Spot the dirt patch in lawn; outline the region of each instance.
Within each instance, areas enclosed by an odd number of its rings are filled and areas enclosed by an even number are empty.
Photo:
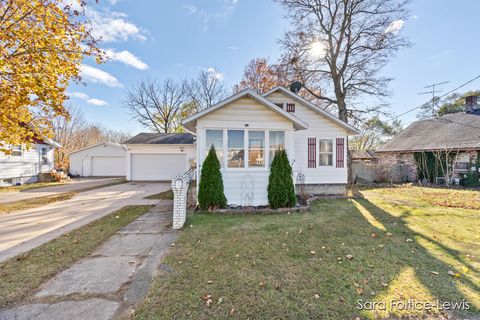
[[[106,216],[65,234],[38,247],[28,252],[12,258],[0,264],[0,307],[4,307],[28,298],[39,286],[43,282],[52,277],[57,273],[69,267],[82,258],[92,253],[96,248],[120,229],[148,211],[153,206],[127,206]]]
[[[479,316],[480,300],[480,235],[480,211],[429,205],[418,197],[419,191],[413,187],[400,193],[381,189],[362,191],[363,199],[336,199],[320,200],[312,204],[311,212],[270,215],[227,215],[206,213],[189,215],[185,229],[165,260],[168,270],[156,279],[147,298],[136,312],[134,319],[179,318],[204,319],[223,319],[229,317],[245,319],[333,319],[423,317],[442,318],[445,311],[401,310],[392,306],[389,301],[406,301],[410,299],[422,302],[468,302],[470,309],[448,312],[449,318]],[[385,310],[359,310],[359,299],[363,305],[369,301],[386,302]]]

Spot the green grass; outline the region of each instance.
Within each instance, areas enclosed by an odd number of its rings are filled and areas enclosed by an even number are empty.
[[[18,186],[0,187],[0,192],[5,192],[20,191],[36,189],[47,187],[60,185],[64,184],[68,184],[68,182],[36,182],[38,183],[33,183],[20,185]]]
[[[145,197],[144,199],[165,200],[173,200],[174,197],[173,192],[171,189],[167,191]]]
[[[239,215],[197,214],[189,216],[184,230],[164,262],[174,270],[159,275],[145,300],[136,312],[135,319],[223,319],[229,317],[243,319],[347,319],[363,318],[436,316],[438,312],[410,311],[389,308],[391,299],[404,300],[411,298],[417,301],[469,301],[470,310],[451,314],[461,317],[480,312],[480,234],[480,211],[431,205],[416,196],[420,190],[412,187],[407,190],[389,189],[378,189],[362,191],[364,198],[323,200],[315,202],[310,213],[262,215]],[[366,311],[357,309],[357,300],[386,302],[388,310]],[[206,307],[207,294],[211,296],[211,303]],[[448,275],[451,270],[458,276]]]
[[[117,232],[120,229],[148,211],[153,206],[128,206],[61,236],[42,245],[26,253],[8,260],[4,262],[0,263],[0,308],[20,301],[26,298],[30,295],[38,288],[40,284],[53,276],[57,273],[69,267],[82,258],[90,254],[102,243]]]
[[[13,202],[5,203],[0,203],[0,214],[6,214],[12,212],[34,208],[40,207],[48,204],[56,202],[63,201],[70,199],[78,193],[92,190],[116,185],[125,183],[125,180],[121,180],[99,185],[84,188],[74,191],[61,193],[53,195],[32,198]]]

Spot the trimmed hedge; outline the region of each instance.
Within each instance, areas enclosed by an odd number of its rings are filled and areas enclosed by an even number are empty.
[[[296,203],[296,198],[292,175],[292,168],[290,165],[287,154],[285,150],[277,150],[276,152],[270,168],[268,191],[268,196],[269,206],[274,209],[286,207],[293,207]]]
[[[212,145],[206,158],[203,163],[200,180],[198,198],[200,209],[205,210],[219,208],[225,208],[227,205],[227,200],[224,194],[224,189],[220,163],[213,145]]]

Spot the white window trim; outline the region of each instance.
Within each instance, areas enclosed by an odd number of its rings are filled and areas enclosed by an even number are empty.
[[[24,149],[23,145],[20,145],[20,147],[21,155],[13,155],[13,150],[14,152],[13,147],[14,145],[12,145],[11,147],[10,145],[10,148],[12,152],[10,155],[10,157],[19,158],[23,158],[24,156]],[[15,146],[19,146],[17,145],[15,145]]]
[[[318,168],[325,167],[334,167],[334,163],[336,162],[336,154],[335,149],[336,151],[336,146],[334,142],[335,139],[333,138],[317,138],[318,142],[318,149],[317,154],[318,158],[317,165]],[[320,144],[322,140],[330,140],[332,144],[332,151],[330,152],[321,152],[320,149]],[[331,153],[332,155],[332,164],[330,165],[324,165],[320,164],[320,154],[329,154]]]

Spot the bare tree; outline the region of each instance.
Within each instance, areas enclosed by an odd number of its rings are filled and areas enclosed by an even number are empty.
[[[164,133],[174,132],[180,125],[181,118],[180,117],[182,106],[186,101],[186,87],[184,83],[179,83],[170,78],[160,83],[155,80],[146,79],[139,82],[132,88],[127,91],[127,96],[122,105],[131,113],[133,119],[137,120],[144,126],[155,132]]]
[[[200,111],[212,106],[225,98],[227,94],[227,92],[220,75],[213,71],[207,70],[201,70],[195,79],[185,82],[188,98],[193,105],[195,111]]]
[[[373,111],[369,109],[362,110],[353,104],[359,96],[368,95],[383,97],[389,94],[386,88],[391,78],[381,76],[379,72],[399,49],[409,44],[399,33],[408,14],[406,7],[408,0],[277,0],[287,11],[292,23],[293,30],[286,33],[281,42],[285,51],[282,60],[288,67],[308,80],[305,86],[306,90],[319,99],[338,108],[338,115],[341,120],[348,122],[349,117],[356,117],[360,113]]]
[[[62,147],[55,149],[55,168],[67,171],[69,168],[69,154],[77,150],[93,145],[109,141],[112,142],[120,143],[128,139],[132,135],[124,132],[106,129],[99,125],[92,124],[87,121],[82,111],[78,108],[70,106],[66,108],[70,115],[68,119],[64,117],[57,117],[53,119],[54,140],[60,143]]]

